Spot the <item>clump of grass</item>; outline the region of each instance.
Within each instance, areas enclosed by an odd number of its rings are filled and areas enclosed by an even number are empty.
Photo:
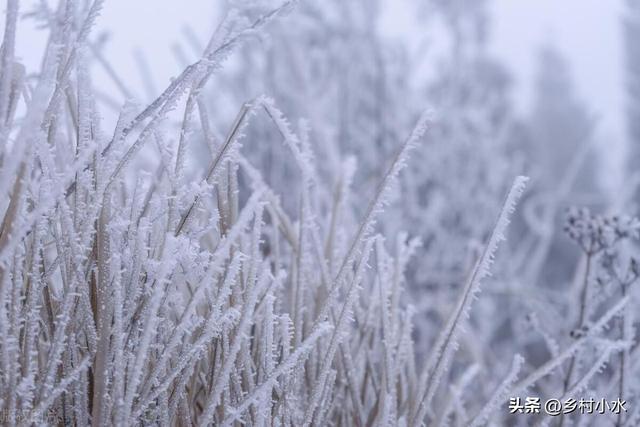
[[[453,419],[479,425],[489,421],[508,393],[527,389],[569,359],[619,315],[628,300],[627,295],[569,347],[520,382],[516,382],[525,361],[516,354],[511,370],[472,417],[463,417],[449,405],[439,413],[433,402],[449,373],[462,330],[528,179],[517,177],[497,217],[495,227],[425,365],[414,359],[412,309],[403,299],[406,265],[420,243],[402,233],[395,241],[376,233],[376,222],[396,190],[397,178],[429,127],[430,115],[424,113],[387,163],[358,220],[353,224],[351,204],[365,199],[354,194],[361,183],[353,181],[355,163],[348,159],[335,168],[341,173],[329,181],[319,176],[309,125],[292,126],[270,97],[259,97],[242,104],[224,139],[213,133],[203,88],[238,44],[292,8],[292,0],[250,21],[237,12],[230,13],[205,47],[200,59],[186,67],[155,100],[142,108],[126,102],[113,129],[105,131],[91,80],[89,61],[96,52],[88,39],[103,3],[95,0],[84,7],[63,0],[57,10],[39,9],[50,35],[40,73],[28,81],[14,51],[18,4],[9,0],[0,63],[0,330],[0,412],[15,424],[132,425],[417,425]],[[273,189],[241,148],[257,116],[263,117],[282,139],[297,173],[298,185]],[[609,341],[600,359],[566,394],[583,388],[613,353],[629,350],[625,340]],[[203,139],[212,152],[207,169],[187,161],[189,149]],[[156,170],[146,171],[135,167],[141,152],[148,154]],[[282,207],[283,198],[298,204],[296,213]],[[118,81],[123,93],[131,92]]]

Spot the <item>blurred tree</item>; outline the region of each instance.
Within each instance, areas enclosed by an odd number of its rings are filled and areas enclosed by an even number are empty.
[[[577,258],[571,249],[569,239],[555,231],[556,225],[561,223],[566,209],[573,204],[587,205],[596,208],[596,200],[600,199],[595,154],[593,150],[593,136],[594,120],[582,101],[575,92],[569,67],[562,55],[551,46],[545,46],[540,50],[534,86],[535,97],[531,112],[520,134],[522,146],[529,160],[530,174],[534,176],[535,188],[529,193],[530,203],[527,208],[531,230],[538,242],[527,266],[527,280],[536,283],[540,280],[552,287],[571,280]]]
[[[539,186],[547,190],[555,188],[563,178],[571,161],[579,151],[586,149],[593,135],[594,120],[582,101],[575,92],[568,64],[559,52],[549,45],[540,50],[535,86],[535,99],[529,122],[529,130],[533,144],[528,145],[531,161],[539,171]],[[593,155],[590,160],[583,163],[580,174],[574,181],[573,189],[574,193],[591,193],[597,189],[597,179],[593,163]]]
[[[623,23],[624,38],[626,83],[626,107],[627,139],[629,152],[627,158],[627,169],[630,174],[635,175],[640,172],[640,55],[640,46],[637,41],[640,40],[640,3],[632,0],[626,0],[626,12]],[[640,204],[640,191],[636,190],[633,199],[636,209]]]
[[[411,173],[406,175],[407,198],[413,198],[412,209],[403,211],[425,241],[425,248],[434,250],[429,261],[419,266],[420,283],[441,286],[444,278],[447,285],[460,284],[476,254],[474,250],[477,243],[485,239],[487,231],[494,219],[494,213],[503,193],[514,163],[509,160],[508,132],[513,120],[510,97],[511,81],[509,73],[487,50],[488,35],[487,2],[457,0],[452,2],[432,1],[430,11],[440,17],[447,37],[448,47],[438,59],[438,67],[435,74],[425,85],[426,97],[437,113],[433,128],[428,135],[428,142],[418,154],[419,159],[410,166]],[[467,256],[462,258],[458,254],[467,248]],[[432,220],[424,221],[425,215]]]

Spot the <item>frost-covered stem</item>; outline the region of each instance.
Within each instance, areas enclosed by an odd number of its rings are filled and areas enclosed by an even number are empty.
[[[476,427],[485,424],[490,418],[491,413],[503,404],[511,388],[515,382],[524,362],[524,358],[520,355],[516,354],[513,359],[511,370],[496,390],[491,398],[479,413],[471,420],[466,424],[470,427]]]
[[[42,220],[37,223],[33,236],[31,252],[31,275],[26,307],[27,313],[24,326],[23,350],[22,371],[23,378],[35,377],[37,370],[37,340],[40,330],[40,325],[38,317],[38,313],[40,309],[38,305],[38,298],[40,294],[41,296],[43,283],[41,266],[42,258],[42,252],[41,237],[46,232],[45,221]],[[32,392],[36,384],[31,384],[29,388]]]
[[[463,322],[468,316],[472,303],[480,289],[481,281],[490,274],[490,267],[494,259],[499,243],[505,239],[505,234],[510,221],[510,217],[513,212],[525,188],[528,178],[523,176],[518,176],[514,181],[496,221],[496,224],[489,240],[475,266],[468,280],[460,299],[437,340],[432,354],[427,365],[425,366],[420,383],[422,384],[418,398],[417,406],[412,415],[411,426],[421,426],[429,405],[435,394],[441,378],[448,369],[457,344],[457,337]]]
[[[172,252],[173,248],[167,248],[160,257],[161,264],[161,268],[151,286],[149,300],[146,304],[145,313],[145,317],[142,323],[141,337],[136,345],[135,351],[131,355],[133,363],[128,380],[124,400],[124,419],[128,421],[133,409],[133,402],[138,392],[139,385],[142,377],[144,364],[157,327],[158,317],[158,312],[165,289],[165,284],[173,271],[175,262],[174,253],[166,254]],[[173,240],[169,240],[169,245],[173,245]]]
[[[205,175],[204,182],[210,182],[219,172],[219,168],[229,157],[230,150],[239,137],[242,129],[245,123],[246,118],[252,107],[252,103],[245,103],[241,108],[232,126],[230,131],[223,144],[220,148],[216,156],[212,161]],[[179,221],[174,234],[177,236],[182,232],[193,211],[197,205],[200,199],[200,195],[197,195]]]
[[[0,254],[8,246],[9,238],[14,229],[17,215],[21,205],[22,197],[21,197],[27,166],[25,162],[21,162],[9,198],[9,203],[0,226]],[[0,279],[2,278],[3,272],[1,264],[0,267]]]
[[[439,423],[435,424],[439,427],[445,427],[449,426],[449,415],[456,411],[457,407],[462,400],[462,396],[469,384],[477,375],[479,371],[479,367],[478,364],[473,364],[466,369],[459,377],[457,384],[450,384],[451,391],[443,410],[441,411]]]
[[[42,126],[43,130],[47,131],[55,119],[55,113],[64,95],[69,84],[69,77],[75,63],[78,50],[84,46],[88,37],[89,33],[101,10],[104,0],[93,0],[87,14],[82,23],[76,37],[72,42],[68,41],[71,47],[66,60],[60,64],[56,78],[56,84],[55,89],[48,103],[42,122]],[[67,2],[67,13],[70,15],[74,13],[73,8],[73,2]],[[73,18],[70,17],[68,24],[71,25]]]
[[[150,393],[151,387],[160,381],[160,374],[167,366],[171,356],[185,333],[188,332],[188,322],[192,321],[191,316],[202,299],[202,295],[205,291],[207,287],[205,281],[211,280],[208,274],[200,285],[192,295],[178,322],[175,326],[163,349],[162,355],[155,365],[149,376],[148,381],[140,395],[146,397]],[[215,317],[220,310],[220,305],[224,302],[219,299],[226,294],[225,290],[230,288],[231,284],[235,279],[243,256],[240,252],[236,252],[226,268],[220,294],[211,308],[210,308]],[[218,266],[214,263],[209,270],[216,270]]]
[[[586,254],[587,258],[586,261],[585,272],[581,291],[579,313],[579,318],[577,327],[581,328],[586,320],[588,311],[589,287],[589,282],[591,271],[593,256],[592,250],[593,244]]]
[[[62,379],[54,389],[50,391],[30,413],[30,418],[24,423],[20,425],[31,425],[31,420],[37,420],[42,415],[44,411],[48,409],[59,396],[66,392],[69,386],[78,380],[81,375],[89,366],[89,357],[85,357],[78,366],[73,369],[66,377]]]
[[[327,376],[331,366],[335,353],[342,338],[343,328],[347,319],[351,312],[357,293],[358,288],[364,272],[364,268],[367,264],[370,253],[373,243],[373,239],[370,239],[365,242],[365,246],[353,277],[346,291],[345,301],[342,305],[341,310],[335,324],[335,328],[330,339],[328,348],[323,357],[320,367],[319,376],[311,391],[311,400],[305,412],[305,420],[303,424],[306,427],[313,423],[315,414],[322,395],[322,391],[327,383]]]
[[[14,68],[14,52],[15,46],[16,24],[18,12],[18,0],[8,0],[5,18],[5,25],[0,64],[0,153],[4,150],[9,134],[8,124],[6,121],[10,107],[11,97],[11,87],[12,75]]]
[[[241,318],[231,342],[230,348],[219,371],[215,373],[215,378],[211,392],[204,406],[203,412],[200,416],[198,426],[201,427],[208,425],[220,401],[224,388],[228,386],[230,374],[233,366],[236,361],[244,337],[253,320],[255,306],[257,301],[259,286],[251,280],[246,289],[242,309]],[[261,221],[256,215],[256,221]],[[262,280],[258,279],[259,283]]]
[[[113,372],[114,376],[111,397],[113,408],[115,423],[120,424],[125,422],[119,417],[122,413],[122,405],[124,397],[124,393],[125,375],[124,371],[125,367],[125,360],[124,343],[125,333],[123,325],[124,307],[123,295],[125,294],[124,279],[123,275],[119,274],[118,280],[114,283],[113,308],[114,312],[113,317],[113,355],[114,361]]]
[[[305,243],[306,231],[305,222],[307,221],[305,208],[306,190],[301,193],[302,199],[300,203],[300,212],[298,232],[298,243],[295,255],[295,271],[296,273],[294,282],[292,286],[293,293],[292,298],[294,333],[294,346],[298,346],[302,340],[303,332],[302,328],[303,322],[303,308],[304,298],[303,279],[304,274],[303,269],[305,253]]]
[[[619,391],[618,395],[619,399],[624,401],[626,393],[626,380],[625,376],[628,369],[629,353],[629,347],[625,347],[621,352],[620,357],[620,365],[619,370],[620,374],[619,387]],[[620,337],[621,341],[633,338],[632,319],[632,314],[629,309],[625,306],[620,325]],[[617,416],[616,427],[622,427],[624,424],[624,411],[620,411]],[[622,297],[625,298],[627,294],[628,283],[621,283]]]
[[[381,396],[380,425],[385,426],[390,425],[391,407],[395,399],[395,378],[393,374],[393,364],[390,346],[391,340],[391,332],[389,322],[392,321],[388,304],[388,295],[386,286],[386,282],[383,277],[383,271],[384,269],[382,261],[384,254],[382,239],[377,239],[376,246],[377,278],[377,282],[379,293],[379,310],[382,339],[383,362],[383,385],[380,392]]]
[[[414,148],[420,138],[424,135],[427,130],[430,118],[429,112],[424,112],[418,120],[409,137],[397,151],[392,160],[390,165],[376,189],[374,196],[369,203],[362,219],[336,274],[333,280],[332,287],[328,290],[329,294],[326,299],[314,324],[313,328],[326,319],[339,290],[339,286],[344,279],[345,275],[354,261],[356,254],[362,243],[370,234],[375,223],[377,216],[384,205],[386,201],[387,193],[390,186],[405,166],[409,152]]]
[[[55,332],[53,338],[51,348],[48,354],[48,358],[46,366],[46,372],[44,377],[40,384],[39,397],[40,400],[46,399],[50,394],[54,387],[53,386],[57,371],[61,362],[65,344],[68,338],[66,329],[71,318],[71,314],[74,304],[76,295],[69,288],[65,293],[64,299],[60,308],[60,312],[57,317],[54,328]]]
[[[106,398],[108,391],[108,372],[107,361],[109,357],[109,346],[111,338],[112,308],[110,286],[110,270],[111,254],[109,234],[107,230],[111,203],[109,195],[107,195],[98,221],[97,246],[97,256],[98,276],[96,294],[96,311],[95,315],[98,335],[97,349],[94,364],[92,368],[94,384],[94,389],[92,407],[92,423],[93,427],[105,424],[104,413]]]
[[[329,264],[329,269],[331,273],[333,270],[333,246],[336,228],[337,218],[341,201],[341,197],[343,182],[341,178],[336,186],[332,200],[328,236],[325,243],[324,254]]]
[[[630,347],[630,342],[620,341],[606,342],[601,354],[596,360],[591,367],[579,380],[575,382],[569,390],[562,395],[560,400],[564,400],[570,397],[577,397],[579,393],[584,392],[593,378],[598,374],[602,372],[612,353],[621,352]],[[621,314],[622,317],[625,314]]]
[[[587,333],[574,341],[571,345],[561,352],[554,358],[545,363],[514,386],[511,392],[513,396],[518,394],[532,386],[538,381],[552,372],[564,363],[567,359],[571,357],[587,342],[603,330],[610,321],[621,313],[629,301],[629,297],[625,297],[617,303],[604,314],[593,325]]]
[[[255,387],[249,395],[244,398],[238,406],[229,410],[231,414],[227,419],[225,419],[222,425],[227,426],[234,422],[251,404],[270,388],[272,387],[277,378],[293,368],[303,360],[314,347],[317,340],[332,329],[331,325],[327,323],[323,323],[320,327],[311,334],[282,362],[271,373],[264,382]]]
[[[579,316],[576,328],[577,331],[583,328],[587,315],[587,306],[589,294],[588,292],[589,288],[589,280],[593,255],[592,251],[593,245],[592,241],[590,246],[586,252],[586,260],[585,271],[582,283],[581,293],[580,297]],[[563,384],[563,393],[566,393],[571,385],[574,373],[576,360],[575,355],[570,358],[568,369]],[[562,427],[566,418],[563,412],[560,417],[559,426]]]

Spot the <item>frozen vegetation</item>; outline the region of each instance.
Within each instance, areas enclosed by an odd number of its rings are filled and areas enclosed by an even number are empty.
[[[448,46],[425,62],[378,34],[378,0],[232,1],[224,5],[224,19],[207,41],[190,34],[176,51],[184,69],[163,88],[155,88],[143,55],[137,57],[146,87],[137,87],[110,65],[100,33],[100,12],[109,2],[76,0],[22,3],[7,0],[0,58],[0,423],[10,425],[334,426],[640,425],[640,362],[637,332],[640,221],[633,218],[638,180],[631,164],[627,186],[611,197],[600,190],[591,115],[572,88],[570,72],[561,55],[549,47],[540,52],[535,104],[528,116],[512,113],[509,72],[487,53],[486,2],[469,0],[415,2],[416,12],[428,25],[437,20]],[[638,136],[638,110],[640,7],[631,1],[624,20],[628,60],[630,139]],[[15,47],[23,21],[35,21],[48,38],[40,69],[26,70]],[[544,413],[546,400],[626,402],[623,409],[583,415],[584,407],[554,417]],[[527,415],[511,402],[539,397],[544,407]],[[118,92],[108,93],[93,83],[96,72],[107,75]]]

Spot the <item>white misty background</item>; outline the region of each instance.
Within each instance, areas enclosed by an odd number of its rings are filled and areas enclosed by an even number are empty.
[[[638,237],[640,69],[640,7],[634,2],[536,2],[536,6],[496,0],[377,1],[373,0],[169,2],[6,1],[0,69],[0,422],[12,425],[341,425],[345,426],[588,425],[634,426],[640,424],[640,358],[637,353]],[[585,415],[509,414],[510,397],[626,400],[625,411]]]

